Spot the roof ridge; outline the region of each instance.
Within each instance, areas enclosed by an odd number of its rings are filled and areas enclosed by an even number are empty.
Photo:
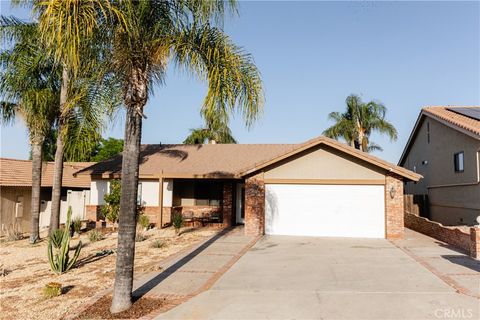
[[[476,108],[480,107],[480,105],[426,105],[422,107],[422,109],[439,108],[445,108],[443,109],[452,108]]]

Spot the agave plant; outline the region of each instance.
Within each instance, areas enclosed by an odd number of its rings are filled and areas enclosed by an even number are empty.
[[[50,265],[52,271],[58,274],[64,273],[71,269],[77,260],[81,250],[82,246],[82,242],[80,240],[74,251],[73,257],[70,259],[69,253],[70,249],[70,240],[71,238],[69,230],[72,222],[71,221],[72,211],[70,206],[67,213],[67,219],[66,224],[64,229],[58,229],[49,236],[48,243],[48,257]]]

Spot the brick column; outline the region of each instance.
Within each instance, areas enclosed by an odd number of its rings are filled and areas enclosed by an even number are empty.
[[[470,228],[470,256],[475,259],[480,259],[480,226],[477,226]]]
[[[404,236],[404,211],[403,188],[403,182],[399,176],[389,174],[386,176],[385,195],[386,226],[386,239],[402,239]]]
[[[263,235],[265,230],[265,187],[264,182],[263,173],[261,173],[247,179],[245,183],[245,234],[254,235]]]
[[[233,202],[232,187],[232,183],[230,182],[224,182],[223,187],[223,202],[222,209],[223,219],[222,219],[224,227],[228,227],[232,225],[232,216]]]
[[[101,206],[93,205],[86,205],[86,220],[91,221],[97,221],[104,217],[101,217]]]

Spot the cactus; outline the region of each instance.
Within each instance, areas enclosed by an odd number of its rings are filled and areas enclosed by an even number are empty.
[[[52,271],[58,274],[64,273],[71,269],[75,263],[80,253],[82,246],[81,240],[76,247],[74,253],[73,257],[70,259],[69,255],[70,247],[69,248],[71,236],[70,238],[71,215],[72,215],[71,207],[68,207],[67,218],[66,224],[64,229],[59,229],[50,236],[48,240],[48,257],[50,265]]]

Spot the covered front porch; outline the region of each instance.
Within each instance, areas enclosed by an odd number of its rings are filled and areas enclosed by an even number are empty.
[[[163,227],[170,225],[174,214],[181,214],[185,223],[192,225],[198,223],[204,226],[207,225],[211,226],[226,227],[238,224],[243,224],[245,212],[244,208],[245,194],[244,184],[242,180],[213,179],[163,179],[163,187],[160,193],[161,202],[163,205],[161,209],[159,225]]]

